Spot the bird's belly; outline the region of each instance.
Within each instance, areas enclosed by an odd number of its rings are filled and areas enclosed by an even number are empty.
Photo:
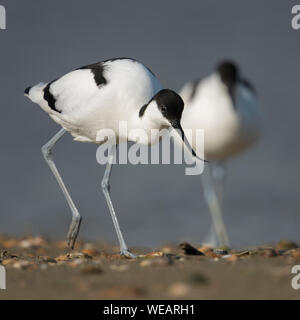
[[[95,115],[95,117],[90,117],[87,119],[83,117],[80,119],[76,119],[72,117],[60,115],[61,116],[51,115],[54,121],[61,125],[63,127],[73,136],[75,141],[92,143],[101,144],[109,140],[113,142],[115,141],[118,142],[118,131],[117,124],[110,123],[105,125],[105,119],[103,119],[103,116],[101,117]]]
[[[258,137],[257,135],[242,136],[241,134],[230,133],[226,133],[222,135],[216,136],[218,135],[213,135],[204,131],[204,151],[206,159],[219,160],[225,159],[233,156],[238,154],[242,152],[248,148],[257,141]]]
[[[204,126],[204,149],[205,155],[207,159],[213,159],[220,160],[228,158],[236,155],[244,151],[255,143],[259,138],[261,134],[261,127],[259,119],[253,119],[245,121],[240,118],[239,121],[220,124],[213,127],[205,128]]]

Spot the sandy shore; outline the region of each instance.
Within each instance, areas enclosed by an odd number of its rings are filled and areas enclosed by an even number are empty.
[[[207,247],[186,244],[180,245],[167,245],[152,251],[135,248],[131,250],[141,255],[136,259],[127,259],[118,255],[118,248],[102,243],[79,242],[73,251],[67,250],[65,241],[49,241],[42,237],[25,237],[20,239],[0,236],[0,263],[5,266],[7,275],[7,290],[0,290],[0,299],[300,299],[300,290],[294,290],[291,285],[292,276],[291,269],[295,264],[300,264],[300,248],[294,243],[287,241],[282,241],[275,245],[252,248],[236,251],[219,249],[215,251]]]

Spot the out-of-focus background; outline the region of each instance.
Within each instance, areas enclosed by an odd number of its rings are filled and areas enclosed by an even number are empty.
[[[119,1],[33,1],[1,0],[7,11],[7,30],[0,33],[1,151],[1,190],[0,233],[23,235],[25,233],[46,234],[52,237],[65,238],[71,215],[65,200],[41,154],[40,147],[58,131],[59,127],[38,107],[23,96],[24,89],[30,85],[51,80],[77,67],[112,57],[125,56],[136,58],[152,69],[166,87],[179,90],[185,82],[209,73],[220,59],[231,58],[239,63],[243,72],[256,86],[265,113],[265,131],[263,139],[258,145],[229,164],[225,203],[225,218],[232,243],[235,247],[273,242],[284,238],[299,241],[300,214],[299,133],[300,99],[299,82],[300,32],[291,28],[291,10],[296,1],[280,0],[265,1],[215,0],[187,1],[141,1],[137,0]],[[184,176],[184,166],[144,166],[121,165],[114,167],[112,178],[112,196],[124,235],[130,245],[154,247],[166,242],[178,242],[185,239],[200,243],[209,229],[210,218],[203,196],[199,176]],[[83,217],[81,238],[116,242],[115,232],[100,186],[104,168],[96,163],[96,146],[72,141],[71,136],[66,136],[56,146],[54,152],[56,163]]]

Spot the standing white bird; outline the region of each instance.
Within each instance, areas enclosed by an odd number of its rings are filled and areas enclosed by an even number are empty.
[[[185,104],[184,111],[182,117],[182,126],[184,130],[189,129],[193,129],[193,141],[192,146],[195,151],[195,129],[204,129],[204,150],[205,158],[210,162],[202,175],[202,180],[204,193],[212,219],[211,235],[209,242],[214,245],[229,246],[229,241],[222,215],[222,208],[225,173],[225,164],[226,160],[242,152],[256,142],[260,136],[262,131],[262,122],[261,111],[255,91],[252,85],[245,79],[241,77],[238,67],[234,62],[228,61],[224,61],[219,64],[213,73],[199,80],[187,83],[180,92]],[[213,236],[217,234],[217,239]]]
[[[128,133],[132,129],[144,129],[150,137],[151,129],[175,128],[186,143],[180,122],[184,104],[180,96],[168,89],[161,90],[161,84],[154,74],[142,64],[131,58],[117,58],[82,67],[65,75],[58,79],[48,83],[41,83],[25,90],[25,95],[47,112],[52,119],[63,127],[51,140],[42,147],[42,153],[63,192],[72,212],[72,222],[69,229],[68,238],[68,244],[73,248],[80,229],[81,217],[66,188],[52,158],[52,148],[67,130],[77,141],[101,144],[105,142],[96,138],[101,129],[112,129],[116,135],[117,143],[123,140],[129,140],[128,136],[119,130],[119,121],[127,121]],[[116,151],[116,146],[111,148],[107,165],[102,182],[102,187],[116,231],[120,245],[121,254],[130,257],[135,257],[129,251],[122,235],[110,196],[110,186],[109,182],[113,161]],[[137,142],[148,144],[154,143],[160,138],[158,133],[156,138]],[[189,150],[194,154],[188,145]]]

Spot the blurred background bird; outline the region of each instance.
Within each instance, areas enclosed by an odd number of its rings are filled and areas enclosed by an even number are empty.
[[[201,176],[204,194],[212,219],[212,224],[210,233],[204,242],[214,246],[230,247],[229,239],[223,219],[222,214],[224,190],[224,184],[226,173],[226,162],[231,158],[243,152],[257,142],[261,136],[262,132],[262,117],[257,95],[253,86],[248,80],[241,75],[239,68],[235,62],[229,60],[220,62],[217,66],[214,72],[205,77],[188,83],[181,89],[180,94],[184,101],[185,106],[182,118],[182,125],[184,129],[192,129],[192,139],[190,142],[194,148],[200,148],[202,146],[196,146],[195,129],[204,129],[204,150],[205,158],[211,162],[205,166],[205,170]]]

